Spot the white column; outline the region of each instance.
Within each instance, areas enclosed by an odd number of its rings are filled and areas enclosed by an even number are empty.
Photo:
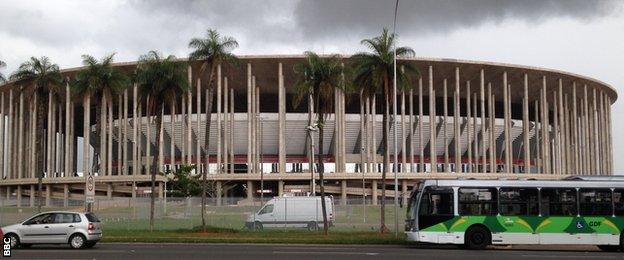
[[[83,167],[82,171],[84,176],[89,175],[90,173],[90,165],[89,161],[90,157],[90,147],[89,143],[90,135],[90,95],[84,98],[83,103],[84,112],[83,119],[83,161],[82,165]]]
[[[424,136],[423,129],[424,125],[423,123],[424,119],[423,112],[423,84],[422,77],[419,77],[418,88],[418,113],[419,117],[418,122],[418,130],[419,152],[419,172],[426,172],[425,168],[424,155]]]
[[[429,114],[430,142],[429,140],[430,146],[430,157],[431,173],[437,173],[437,168],[436,133],[436,121],[437,123],[435,112],[435,94],[433,86],[433,70],[432,66],[429,66]]]
[[[216,120],[217,126],[216,131],[217,147],[217,172],[218,174],[222,173],[222,163],[221,165],[222,157],[221,159],[222,153],[222,145],[221,141],[222,137],[222,125],[221,123],[222,119],[221,115],[222,105],[222,92],[221,87],[222,89],[221,80],[221,67],[219,64],[217,67],[217,115]]]
[[[523,108],[523,144],[524,152],[523,159],[524,163],[525,173],[531,173],[530,169],[531,165],[530,147],[529,130],[529,111],[528,104],[529,106],[528,89],[528,74],[524,73],[524,85]]]
[[[455,161],[455,172],[459,173],[462,172],[461,154],[460,137],[461,133],[460,132],[460,120],[459,116],[460,112],[460,82],[459,69],[460,68],[456,67],[455,72],[455,85],[454,100],[455,98],[454,105],[454,133],[455,155],[454,153]]]
[[[24,148],[23,150],[24,144],[24,120],[25,122],[24,115],[24,95],[23,91],[20,91],[19,96],[19,113],[18,130],[18,134],[17,157],[17,170],[18,178],[23,178],[24,172]],[[23,90],[23,89],[20,85],[20,89]]]
[[[286,101],[286,96],[284,84],[284,80],[282,63],[279,63],[278,70],[278,124],[279,128],[278,133],[278,151],[279,155],[278,164],[278,173],[286,173],[286,154],[285,150],[286,146],[285,139],[285,131]]]
[[[251,65],[249,62],[247,65],[247,94],[246,92],[247,98],[247,151],[246,149],[247,157],[247,173],[252,173],[251,165],[252,167],[252,152],[251,154],[252,146],[252,140],[251,136],[252,132],[252,123],[251,118],[252,120],[252,84]]]

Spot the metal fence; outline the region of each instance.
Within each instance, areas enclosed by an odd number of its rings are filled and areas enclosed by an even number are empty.
[[[105,229],[128,230],[144,230],[149,229],[150,197],[124,198],[98,198],[92,207],[92,211],[100,218]],[[247,218],[260,210],[263,204],[272,198],[264,198],[264,202],[257,198],[251,199],[230,197],[222,198],[220,202],[213,198],[207,198],[205,212],[205,219],[208,226],[240,230],[245,228]],[[201,198],[197,197],[181,198],[169,198],[163,199],[156,199],[155,208],[155,230],[166,230],[190,229],[201,225]],[[371,200],[365,201],[360,198],[348,199],[344,202],[337,198],[334,201],[334,224],[331,230],[336,231],[377,231],[380,226],[380,205],[372,205]],[[15,198],[7,200],[3,198],[0,202],[0,226],[22,222],[37,213],[36,207],[28,207],[30,202],[28,198],[21,202],[22,207],[17,207],[17,202]],[[62,210],[77,211],[85,211],[84,201],[70,199],[66,205],[62,199],[50,199],[48,206],[42,207],[42,211]],[[393,199],[387,199],[385,213],[386,225],[390,230],[394,229],[394,214]],[[406,209],[399,207],[399,230],[403,230]],[[283,229],[292,228],[285,225],[276,225],[271,228]],[[322,228],[322,213],[318,217],[318,223]],[[286,215],[296,214],[296,212],[287,212]]]

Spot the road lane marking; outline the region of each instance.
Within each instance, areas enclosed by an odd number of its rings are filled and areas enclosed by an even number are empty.
[[[320,252],[310,251],[274,251],[271,253],[276,254],[297,254],[301,255],[312,254],[324,254],[345,255],[363,255],[374,256],[379,255],[379,253],[369,252],[353,252],[333,251],[324,251]]]

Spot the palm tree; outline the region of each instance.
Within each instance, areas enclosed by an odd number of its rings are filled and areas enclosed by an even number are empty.
[[[160,138],[162,126],[162,119],[165,107],[165,104],[172,104],[178,98],[184,95],[190,88],[188,80],[186,76],[187,72],[186,63],[177,61],[175,56],[171,55],[163,58],[157,51],[151,51],[140,57],[135,79],[138,86],[142,101],[148,105],[146,110],[148,117],[155,116],[156,128],[156,156],[153,156],[151,171],[151,191],[150,214],[150,230],[153,231],[155,195],[155,178],[159,170],[157,164],[160,154]]]
[[[42,141],[44,137],[44,116],[48,110],[48,99],[60,100],[61,98],[63,79],[59,71],[58,65],[53,63],[46,57],[37,58],[32,56],[30,59],[22,63],[17,70],[10,77],[11,80],[25,84],[26,88],[22,90],[26,92],[29,100],[35,99],[37,103],[36,134],[36,141],[35,157],[37,162],[35,171],[38,179],[38,187],[37,196],[38,198],[37,209],[39,213],[41,210],[41,202],[42,180],[44,173],[44,144]]]
[[[381,212],[380,231],[383,233],[387,231],[385,223],[385,184],[389,163],[389,145],[388,141],[389,125],[389,108],[392,103],[392,95],[394,56],[395,49],[398,57],[402,58],[415,56],[415,52],[409,47],[394,47],[395,35],[389,34],[387,29],[384,28],[381,35],[370,39],[361,40],[361,44],[368,48],[370,52],[363,52],[353,55],[351,59],[354,66],[353,79],[353,84],[361,89],[364,96],[372,97],[380,92],[384,98],[384,102],[382,103],[383,115],[383,126],[382,139],[383,161],[382,184]],[[418,72],[409,62],[399,61],[399,65],[404,69],[397,71],[397,86],[402,89],[409,88],[409,74],[418,74]]]
[[[201,61],[201,66],[199,74],[205,87],[208,91],[208,97],[206,105],[207,109],[206,113],[207,117],[205,127],[205,136],[204,149],[207,153],[209,146],[210,126],[212,109],[213,95],[213,83],[218,65],[226,63],[234,65],[238,65],[238,60],[235,55],[231,53],[233,49],[238,48],[238,43],[234,38],[226,36],[222,36],[214,29],[207,29],[206,38],[192,38],[188,45],[193,50],[189,56],[189,61]],[[206,176],[208,169],[208,163],[202,174],[202,195],[201,206],[202,228],[204,232],[206,231],[205,218],[206,182]]]
[[[300,78],[295,85],[294,105],[298,106],[304,97],[311,97],[316,115],[316,122],[319,130],[318,169],[320,180],[321,202],[323,217],[324,234],[327,235],[328,229],[324,188],[324,168],[323,159],[324,141],[323,136],[325,121],[329,114],[333,112],[333,100],[335,89],[344,89],[342,77],[343,70],[341,62],[340,56],[336,55],[332,55],[327,57],[321,57],[315,53],[309,51],[305,53],[307,59],[295,65],[294,69]],[[308,130],[308,137],[311,138],[311,132]],[[310,113],[309,118],[311,124],[312,115]]]
[[[101,104],[96,107],[96,136],[104,135],[106,133],[100,133],[102,124],[106,125],[106,118],[102,118],[101,110],[107,108],[112,109],[113,103],[113,98],[123,92],[129,86],[129,79],[127,75],[119,69],[113,66],[114,57],[114,53],[104,57],[100,61],[89,55],[82,55],[82,63],[86,68],[77,73],[73,87],[73,91],[80,96],[90,96],[97,100],[101,100]],[[100,138],[95,138],[93,167],[95,172],[102,169],[101,164],[104,159],[98,161],[98,157],[101,145]]]
[[[2,83],[6,81],[6,79],[2,73],[0,73],[0,83]],[[6,68],[6,64],[5,62],[0,60],[0,69],[4,68],[5,66]]]

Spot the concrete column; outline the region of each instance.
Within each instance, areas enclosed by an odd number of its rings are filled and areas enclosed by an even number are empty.
[[[182,149],[181,158],[181,164],[186,165],[188,164],[187,158],[188,154],[187,155],[188,151],[186,139],[186,134],[188,127],[186,119],[187,115],[187,108],[186,110],[187,102],[185,101],[186,97],[187,96],[182,96],[181,101],[180,99],[181,105],[181,123],[182,127],[181,138],[181,151]],[[189,82],[191,82],[190,76],[189,78]]]
[[[246,149],[247,155],[247,172],[248,174],[252,173],[252,136],[251,138],[252,132],[252,89],[252,84],[251,65],[249,62],[247,65],[247,124],[247,151]]]
[[[63,195],[64,199],[63,204],[64,207],[68,207],[69,190],[69,186],[68,184],[64,184],[63,187]],[[34,191],[34,185],[32,185],[31,192]]]
[[[428,69],[429,79],[428,77],[429,85],[429,119],[430,137],[429,141],[430,145],[430,158],[431,172],[436,174],[437,170],[437,162],[436,139],[436,121],[437,123],[435,112],[435,94],[433,86],[433,69],[431,65]]]
[[[592,132],[592,153],[593,171],[594,175],[599,175],[599,169],[600,171],[599,164],[600,160],[599,155],[598,131],[598,119],[597,103],[596,88],[593,88],[592,101],[592,109],[591,113],[592,117],[592,127],[590,128]]]
[[[541,131],[542,125],[540,120],[539,119],[540,117],[539,102],[537,99],[534,103],[534,111],[536,127],[535,132],[535,141],[536,153],[535,157],[536,165],[536,173],[543,173],[542,165],[541,146]]]
[[[123,162],[122,175],[128,175],[128,144],[127,146],[128,140],[128,91],[126,88],[123,93],[123,105],[122,109],[123,111],[123,118],[121,122],[122,122],[123,129],[122,148],[122,160]]]
[[[164,169],[164,122],[161,121],[160,128],[159,127],[158,146],[158,151],[157,151],[159,158],[158,156],[157,167],[157,172],[165,172]],[[164,110],[160,112],[161,119],[164,118]],[[198,162],[197,167],[199,167],[199,163]],[[196,146],[199,147],[199,144]],[[199,156],[196,157],[199,158]]]
[[[170,155],[170,163],[172,172],[174,172],[175,171],[176,159],[175,140],[176,136],[175,132],[176,118],[176,102],[175,99],[171,105],[170,124]]]
[[[454,147],[455,153],[454,155],[455,159],[455,172],[460,173],[462,172],[460,137],[460,120],[459,116],[460,112],[460,82],[459,69],[460,68],[456,67],[455,72],[455,81],[454,104],[454,124],[453,122],[454,128],[454,139],[455,149]]]
[[[101,107],[100,110],[100,115],[96,115],[100,117],[99,141],[100,140],[99,154],[99,158],[94,158],[94,160],[99,160],[99,166],[98,173],[103,176],[106,175],[107,161],[106,157],[107,149],[106,129],[107,121],[107,100],[105,95],[101,95],[100,104],[97,104]],[[48,135],[51,136],[53,135]]]
[[[142,160],[142,164],[144,164],[146,169],[145,175],[151,174],[151,164],[152,166],[151,159],[152,154],[151,147],[151,131],[153,124],[153,117],[147,107],[150,102],[150,98],[148,95],[145,109],[147,118],[146,127],[145,157],[145,161]],[[187,148],[189,158],[192,150],[188,145]],[[187,118],[191,116],[190,112],[187,114]],[[191,131],[189,123],[187,129]],[[192,162],[189,160],[186,161],[190,164]]]
[[[216,204],[217,206],[221,206],[222,204],[222,182],[220,181],[216,181]]]
[[[224,76],[224,92],[223,119],[224,117],[223,124],[224,122],[223,131],[223,163],[225,171],[222,173],[228,173],[229,163],[229,134],[229,97],[228,78]]]
[[[559,152],[560,170],[559,174],[568,174],[569,170],[566,165],[567,165],[566,151],[569,149],[565,144],[565,134],[564,134],[567,130],[565,126],[564,118],[564,114],[563,89],[563,85],[561,77],[559,80],[558,99],[558,116],[559,122],[558,145]]]
[[[486,108],[485,103],[485,86],[484,71],[482,68],[480,71],[480,106],[481,128],[481,137],[480,139],[482,143],[481,146],[482,169],[482,173],[487,173],[487,147],[485,143],[486,133],[486,123],[485,125],[486,119],[485,112]]]
[[[158,199],[162,201],[164,197],[164,187],[163,182],[158,182]]]
[[[406,128],[405,107],[405,91],[401,91],[401,146],[401,164],[402,162],[401,172],[410,172],[411,165],[407,164],[407,157],[408,151],[407,153],[406,132]]]
[[[278,183],[278,196],[281,197],[283,196],[284,192],[284,182],[283,180],[279,180]]]
[[[473,154],[474,158],[473,161],[474,165],[471,169],[471,172],[479,172],[480,157],[479,156],[479,146],[483,146],[483,140],[479,140],[477,125],[478,114],[477,113],[477,106],[478,101],[477,97],[477,93],[472,93],[472,130],[473,128],[472,135],[472,139],[474,143],[473,147],[474,151]]]
[[[29,196],[29,207],[33,208],[34,206],[35,208],[35,185],[30,185]]]
[[[83,101],[83,107],[85,112],[83,114],[83,159],[82,168],[83,176],[90,175],[90,165],[89,161],[90,157],[90,147],[89,143],[90,137],[90,95],[87,95]]]
[[[254,189],[253,181],[249,180],[247,182],[247,199],[253,199]]]
[[[198,173],[201,173],[201,148],[203,144],[200,143],[201,137],[201,126],[205,123],[202,123],[201,116],[201,94],[202,96],[201,87],[201,80],[198,76],[196,86],[196,94],[195,92],[196,98],[196,127],[197,131],[196,136],[197,136],[195,142],[196,142],[195,159],[196,168]],[[204,133],[205,136],[208,133]],[[163,139],[161,135],[161,140]],[[208,152],[205,153],[208,154]]]
[[[451,172],[450,168],[449,155],[449,148],[447,128],[448,124],[448,110],[447,79],[445,78],[443,82],[443,121],[443,130],[444,152],[444,172]],[[430,148],[432,150],[435,145],[436,147],[436,143],[431,143]],[[435,125],[434,128],[435,130]]]
[[[4,92],[0,92],[0,147],[4,148],[0,150],[0,178],[4,178],[5,176],[4,165],[5,165],[4,160],[5,129],[5,119],[4,96]],[[7,171],[7,174],[6,179],[9,179],[8,175],[9,175]]]
[[[67,177],[71,176],[70,171],[70,160],[71,156],[70,151],[70,143],[71,139],[70,132],[71,128],[70,127],[72,119],[71,116],[71,99],[70,92],[69,83],[66,83],[65,90],[65,124],[64,155],[64,159],[63,176]]]
[[[132,167],[133,175],[140,174],[138,162],[138,133],[139,122],[137,121],[141,118],[138,114],[138,93],[137,84],[134,84],[133,89],[133,118],[132,123],[133,121],[132,132],[132,158],[133,162]]]
[[[218,174],[222,173],[222,129],[222,113],[221,115],[222,107],[222,92],[221,87],[222,89],[221,71],[221,67],[219,64],[217,67],[217,115],[216,120],[217,126],[216,130],[217,152],[217,172]]]
[[[45,206],[47,207],[51,206],[51,201],[52,185],[48,184],[46,186],[45,202]]]
[[[371,185],[372,193],[372,203],[373,205],[377,205],[378,203],[378,196],[377,198],[378,191],[377,184],[378,186],[378,181],[376,180],[372,180],[372,187]]]
[[[113,187],[112,183],[108,183],[106,184],[107,186],[107,197],[108,199],[112,199],[113,191]],[[158,183],[159,189],[161,188],[161,184],[160,182]]]
[[[560,158],[561,154],[559,148],[560,143],[559,138],[560,127],[559,122],[558,115],[558,111],[557,90],[553,94],[553,148],[554,148],[552,152],[553,170],[552,172],[555,174],[560,174],[561,167],[560,166]]]
[[[528,74],[524,73],[524,89],[523,104],[522,102],[523,108],[523,146],[524,150],[523,159],[524,163],[525,173],[531,173],[530,167],[531,167],[530,145],[529,140],[529,110],[528,106],[529,102],[528,93]]]
[[[347,203],[347,182],[346,180],[342,180],[341,183],[341,205],[346,205]]]
[[[372,139],[371,132],[370,127],[371,129],[371,116],[370,97],[366,95],[365,100],[364,116],[365,130],[365,150],[366,156],[364,168],[364,172],[372,172],[371,165],[371,158],[372,152],[371,145]]]
[[[424,119],[423,112],[423,84],[422,77],[419,77],[418,86],[418,131],[419,153],[419,167],[418,172],[426,172],[425,168],[424,155],[424,136],[423,129],[424,125],[423,123]]]
[[[495,127],[494,129],[495,124],[494,120],[495,120],[494,112],[495,97],[492,93],[491,83],[488,83],[487,89],[488,93],[488,106],[489,114],[488,112],[489,120],[489,127],[488,125],[489,133],[489,143],[490,165],[490,173],[496,173],[497,171],[496,152],[495,148],[496,144],[495,135]]]
[[[23,186],[19,185],[18,184],[16,193],[17,201],[17,206],[19,209],[22,205],[22,187]]]
[[[410,164],[409,172],[416,172],[415,168],[414,157],[414,126],[415,128],[414,121],[414,104],[413,99],[414,95],[413,93],[413,89],[410,88],[409,93],[409,128],[408,126],[409,132],[409,166]],[[421,121],[419,117],[418,121]]]
[[[9,109],[7,123],[7,136],[6,134],[7,142],[7,159],[6,163],[7,175],[7,179],[13,179],[15,174],[12,170],[13,161],[11,160],[11,156],[13,153],[12,147],[13,145],[13,122],[14,118],[13,111],[13,91],[11,88],[9,91]]]
[[[11,191],[11,187],[7,186],[6,189],[6,198],[8,201],[11,197],[12,192]]]
[[[468,159],[467,170],[468,174],[473,172],[473,160],[472,156],[473,156],[472,150],[471,129],[472,114],[471,107],[471,100],[470,81],[466,81],[466,109],[467,113],[466,130],[467,155]],[[456,153],[459,153],[461,157],[461,151],[456,150]],[[458,108],[460,103],[457,103]],[[472,139],[475,141],[477,139]]]
[[[507,73],[506,70],[503,74],[503,86],[502,84],[503,89],[504,125],[504,144],[505,150],[504,155],[505,153],[505,172],[510,173],[512,172],[511,167],[511,161],[510,156],[512,152],[510,145],[510,130],[509,105],[508,107],[509,100],[509,90],[507,78]]]
[[[134,198],[135,200],[136,196],[137,191],[136,193],[137,187],[136,182],[132,182],[132,189],[131,196],[133,200]]]
[[[187,106],[186,122],[187,130],[186,134],[187,154],[187,164],[191,164],[193,163],[192,159],[193,151],[192,132],[193,132],[191,119],[192,115],[192,91],[188,91],[187,94],[187,100],[186,98]]]
[[[230,126],[231,132],[229,141],[230,143],[230,160],[231,164],[230,171],[231,174],[234,174],[235,159],[234,152],[234,133],[235,135],[234,126],[235,104],[234,89],[232,88],[234,87],[230,88]]]
[[[374,95],[371,102],[371,141],[372,139],[371,148],[372,161],[373,167],[372,172],[376,172],[375,173],[379,172],[377,162],[377,148],[378,148],[376,140],[377,140],[376,135],[376,128],[377,124],[376,115],[376,95]]]
[[[117,175],[122,175],[123,173],[123,166],[126,162],[122,159],[123,154],[123,150],[122,145],[124,139],[123,134],[123,127],[122,125],[124,121],[123,118],[123,95],[118,95],[117,101],[118,99],[117,124],[117,159],[116,157],[117,163],[116,167],[117,171]]]
[[[588,102],[587,85],[584,85],[583,90],[583,125],[583,134],[584,144],[583,148],[584,166],[585,164],[583,175],[589,175],[591,170],[589,166],[590,164],[590,160],[588,155],[589,151],[589,137],[587,131],[589,129],[588,118],[588,111],[589,109]]]
[[[403,180],[401,181],[402,191],[402,198],[401,203],[402,201],[402,206],[406,206],[408,202],[409,198],[409,193],[407,180]]]
[[[360,131],[359,129],[360,135],[360,141],[360,172],[363,174],[367,172],[366,166],[367,162],[365,156],[366,158],[366,150],[365,146],[366,142],[365,141],[367,137],[367,132],[365,129],[365,123],[366,119],[365,114],[365,103],[363,93],[363,91],[360,91],[359,96],[360,118]]]
[[[24,115],[24,95],[23,91],[20,91],[19,96],[19,112],[18,131],[17,160],[16,159],[17,168],[17,172],[18,178],[24,178],[24,160],[25,162],[24,153],[24,124],[25,120]],[[20,85],[20,89],[24,90],[23,89]]]

